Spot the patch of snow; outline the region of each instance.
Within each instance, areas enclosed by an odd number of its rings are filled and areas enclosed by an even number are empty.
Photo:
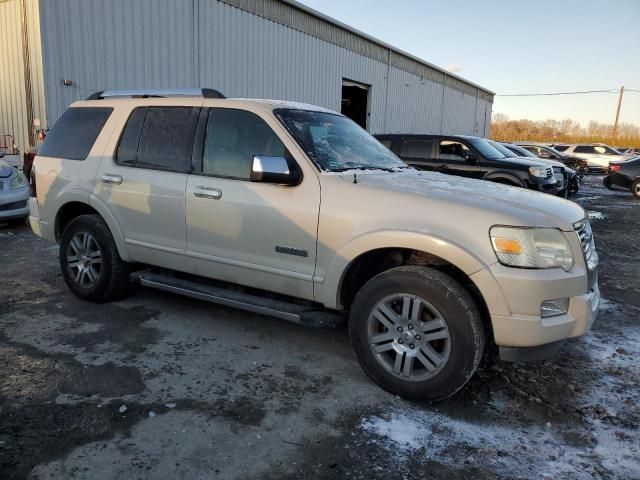
[[[168,409],[172,409],[176,407],[176,403],[168,403],[164,405],[166,406],[164,407],[170,408]]]
[[[154,418],[156,416],[155,412],[151,411],[148,414],[148,415],[150,418]]]
[[[119,412],[121,413],[125,413],[127,411],[128,407],[126,405],[122,405],[121,407],[120,405]]]
[[[475,455],[473,464],[484,463],[493,470],[529,478],[538,478],[548,476],[552,478],[571,476],[571,478],[587,479],[591,478],[590,473],[584,472],[580,464],[582,451],[573,447],[565,445],[558,439],[543,425],[524,428],[512,428],[491,424],[477,424],[453,418],[437,412],[411,409],[400,412],[396,411],[387,416],[368,418],[362,421],[361,428],[367,433],[376,437],[388,449],[394,460],[400,464],[405,462],[412,453],[451,467],[462,467],[460,459]]]
[[[594,464],[601,464],[614,478],[640,478],[640,430],[633,423],[633,412],[638,406],[633,400],[640,373],[640,326],[627,326],[618,333],[607,330],[603,332],[597,329],[572,342],[589,357],[593,374],[592,383],[582,386],[575,398],[575,409],[582,411],[590,435],[595,441],[593,446],[576,447],[564,440],[550,423],[525,426],[510,422],[487,423],[456,418],[438,411],[415,407],[397,408],[383,415],[361,419],[360,427],[372,442],[380,444],[387,449],[393,462],[401,467],[414,455],[455,468],[476,467],[489,470],[511,478],[557,478],[590,479],[594,477]],[[606,315],[614,315],[617,308],[633,308],[602,298],[597,322],[606,320]],[[504,399],[499,397],[491,401],[498,411],[503,411]],[[472,458],[465,464],[461,459]]]

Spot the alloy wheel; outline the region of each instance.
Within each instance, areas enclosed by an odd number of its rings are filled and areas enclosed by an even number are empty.
[[[66,249],[67,267],[73,280],[77,285],[86,288],[92,287],[99,279],[102,268],[102,253],[98,244],[94,237],[89,232],[77,232],[71,239]]]
[[[369,345],[377,360],[388,372],[403,380],[416,382],[428,380],[438,374],[448,362],[451,350],[451,337],[446,320],[434,306],[421,297],[406,293],[388,295],[376,303],[368,319],[367,326]]]

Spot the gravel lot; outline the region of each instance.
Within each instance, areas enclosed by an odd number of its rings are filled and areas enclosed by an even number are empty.
[[[499,363],[482,369],[455,399],[433,406],[406,402],[379,389],[366,378],[351,351],[345,331],[322,331],[137,287],[126,301],[101,305],[85,303],[69,294],[58,271],[57,248],[35,237],[27,227],[0,228],[0,478],[155,478],[268,478],[640,478],[640,254],[640,203],[629,194],[601,189],[600,177],[590,177],[577,199],[590,213],[601,259],[600,280],[603,301],[592,333],[567,343],[557,357],[538,364],[519,365]]]

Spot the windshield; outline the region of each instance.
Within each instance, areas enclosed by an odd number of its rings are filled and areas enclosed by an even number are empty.
[[[605,145],[598,145],[594,147],[594,149],[598,154],[617,155],[621,155],[621,153],[617,150]]]
[[[505,157],[512,158],[516,157],[521,156],[500,143],[493,141],[488,141],[490,144],[492,146],[497,150],[502,153]]]
[[[354,122],[348,118],[335,114],[320,112],[291,109],[278,109],[273,111],[304,151],[321,169],[335,172],[353,169],[370,170],[378,169],[392,171],[404,168],[410,168],[401,160],[383,145]]]
[[[488,140],[479,138],[467,138],[468,142],[476,149],[481,153],[481,155],[488,159],[494,160],[499,159],[504,159],[508,157],[502,153],[491,145]]]
[[[520,146],[516,145],[509,145],[509,147],[507,147],[521,157],[526,157],[538,159],[538,157],[530,151]]]

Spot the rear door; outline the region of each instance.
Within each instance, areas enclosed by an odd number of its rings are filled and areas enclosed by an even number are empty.
[[[190,170],[194,136],[201,105],[184,106],[183,99],[180,105],[146,106],[137,107],[131,111],[112,157],[104,159],[101,164],[96,187],[96,195],[106,206],[116,219],[131,253],[135,260],[158,264],[154,259],[153,251],[182,253],[186,250],[185,195],[187,174]]]
[[[399,155],[405,162],[414,167],[423,170],[433,170],[437,169],[438,163],[434,150],[434,145],[435,141],[432,139],[410,138],[404,138],[401,142]]]

